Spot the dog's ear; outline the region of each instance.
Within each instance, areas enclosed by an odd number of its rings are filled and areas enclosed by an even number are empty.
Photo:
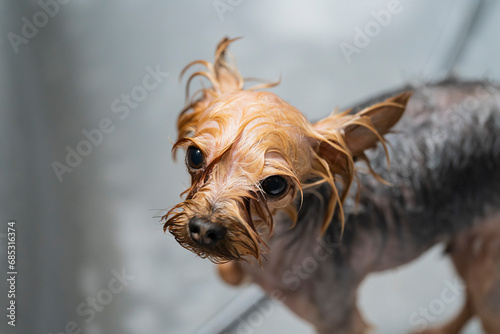
[[[325,139],[337,142],[354,158],[364,156],[363,152],[367,149],[374,147],[379,141],[384,143],[383,137],[398,121],[401,117],[408,101],[411,96],[411,92],[406,92],[396,96],[362,110],[356,114],[350,115],[349,111],[339,114],[333,114],[318,122],[312,125]],[[320,156],[337,155],[332,150],[327,143],[321,143],[319,150]],[[321,150],[331,151],[322,153]],[[336,157],[334,156],[327,160]]]
[[[383,136],[396,124],[401,117],[412,92],[406,92],[364,109],[355,114],[350,114],[349,110],[342,113],[333,114],[313,124],[314,133],[313,146],[316,155],[313,164],[312,172],[315,177],[330,184],[333,193],[330,199],[322,230],[324,233],[333,216],[335,208],[339,203],[340,217],[343,225],[343,215],[342,204],[356,175],[354,160],[359,159],[366,160],[371,171],[370,164],[364,153],[365,150],[375,146],[380,141],[387,151]],[[342,194],[338,194],[335,182],[337,180],[342,183]],[[372,171],[372,175],[379,176]]]

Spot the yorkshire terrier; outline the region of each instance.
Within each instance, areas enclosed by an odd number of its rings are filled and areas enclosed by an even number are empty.
[[[369,273],[389,269],[412,261],[432,246],[441,242],[447,244],[447,250],[466,286],[467,299],[461,313],[446,326],[426,333],[457,333],[473,314],[479,318],[486,333],[500,334],[500,135],[500,93],[496,85],[488,83],[447,81],[415,89],[407,88],[377,99],[352,110],[336,112],[313,124],[295,108],[274,94],[255,90],[272,87],[278,83],[265,83],[244,89],[245,81],[232,62],[227,61],[227,46],[235,40],[225,38],[217,45],[214,64],[200,60],[188,64],[183,73],[194,64],[204,65],[206,70],[193,73],[186,84],[188,89],[193,77],[204,76],[212,84],[192,96],[178,118],[178,138],[172,150],[186,149],[185,161],[191,180],[185,200],[171,209],[163,218],[167,229],[183,247],[218,264],[221,277],[232,285],[250,281],[258,283],[268,294],[280,293],[282,301],[298,315],[314,325],[318,333],[341,334],[367,333],[370,328],[363,319],[356,305],[357,288]]]

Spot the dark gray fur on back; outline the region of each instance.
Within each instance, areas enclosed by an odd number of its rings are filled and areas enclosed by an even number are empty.
[[[332,191],[325,185],[304,194],[303,202],[298,204],[298,222],[292,230],[290,218],[283,213],[274,216],[275,232],[269,242],[270,249],[263,266],[249,265],[245,267],[254,281],[270,294],[279,291],[283,296],[284,303],[303,318],[315,325],[319,334],[346,334],[363,332],[363,323],[356,306],[357,287],[370,272],[397,267],[414,259],[436,243],[451,241],[458,232],[480,223],[482,218],[500,211],[500,92],[498,86],[476,82],[466,83],[448,81],[416,89],[406,88],[414,91],[402,118],[387,137],[391,168],[387,170],[385,153],[380,145],[366,153],[374,170],[393,185],[385,185],[368,174],[360,174],[359,202],[356,201],[357,185],[353,186],[343,207],[346,215],[344,232],[341,238],[341,224],[337,213],[325,234],[320,234],[327,201]],[[402,91],[390,93],[357,108],[357,110],[396,95]]]
[[[356,185],[352,189],[344,207],[346,215],[344,235],[340,240],[340,221],[335,218],[324,238],[338,248],[334,257],[338,265],[350,261],[353,249],[359,250],[360,234],[368,234],[371,244],[366,246],[367,251],[371,250],[371,258],[368,271],[390,268],[409,261],[437,242],[446,241],[459,230],[470,226],[490,210],[500,210],[500,95],[498,86],[476,82],[464,83],[448,81],[415,89],[403,117],[387,137],[391,167],[387,169],[385,153],[381,146],[366,153],[375,171],[393,185],[384,185],[369,175],[362,175],[359,202],[356,206]],[[322,200],[310,193],[305,198],[299,217],[299,221],[296,229],[286,233],[290,242],[300,240],[306,231],[321,223]],[[393,92],[371,101],[356,110],[397,94]],[[330,193],[327,187],[319,189],[320,197],[328,197]]]

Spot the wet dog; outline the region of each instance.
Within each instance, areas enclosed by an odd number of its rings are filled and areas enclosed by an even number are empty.
[[[245,81],[234,66],[226,60],[227,46],[234,40],[224,39],[217,46],[214,63],[196,61],[188,65],[202,64],[207,70],[192,73],[187,85],[197,76],[205,76],[212,85],[191,97],[178,119],[179,136],[172,150],[185,149],[185,162],[192,179],[184,201],[172,208],[164,217],[164,226],[183,247],[218,264],[221,275],[231,285],[253,280],[271,295],[279,291],[283,302],[296,313],[314,325],[319,333],[366,333],[369,328],[356,307],[356,292],[359,285],[369,273],[399,266],[416,258],[436,243],[443,242],[467,288],[467,303],[454,321],[433,333],[456,333],[472,315],[478,315],[487,333],[500,333],[500,94],[497,86],[488,83],[448,81],[418,89],[408,87],[345,112],[336,112],[313,124],[295,108],[274,94],[255,90],[272,87],[277,83],[262,84],[244,89]]]

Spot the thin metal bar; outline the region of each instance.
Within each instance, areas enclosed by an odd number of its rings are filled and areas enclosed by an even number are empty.
[[[197,330],[194,334],[232,334],[239,324],[239,320],[244,318],[250,314],[253,310],[258,309],[259,305],[268,300],[269,298],[258,286],[252,285],[246,289],[228,304],[221,309],[220,312]]]
[[[448,75],[452,74],[452,70],[453,71],[460,56],[463,52],[467,43],[471,36],[471,33],[478,23],[481,16],[482,9],[485,5],[485,0],[474,0],[470,5],[469,12],[468,10],[469,15],[465,19],[461,31],[450,50],[448,57],[445,61],[444,66],[448,66],[447,71]]]

